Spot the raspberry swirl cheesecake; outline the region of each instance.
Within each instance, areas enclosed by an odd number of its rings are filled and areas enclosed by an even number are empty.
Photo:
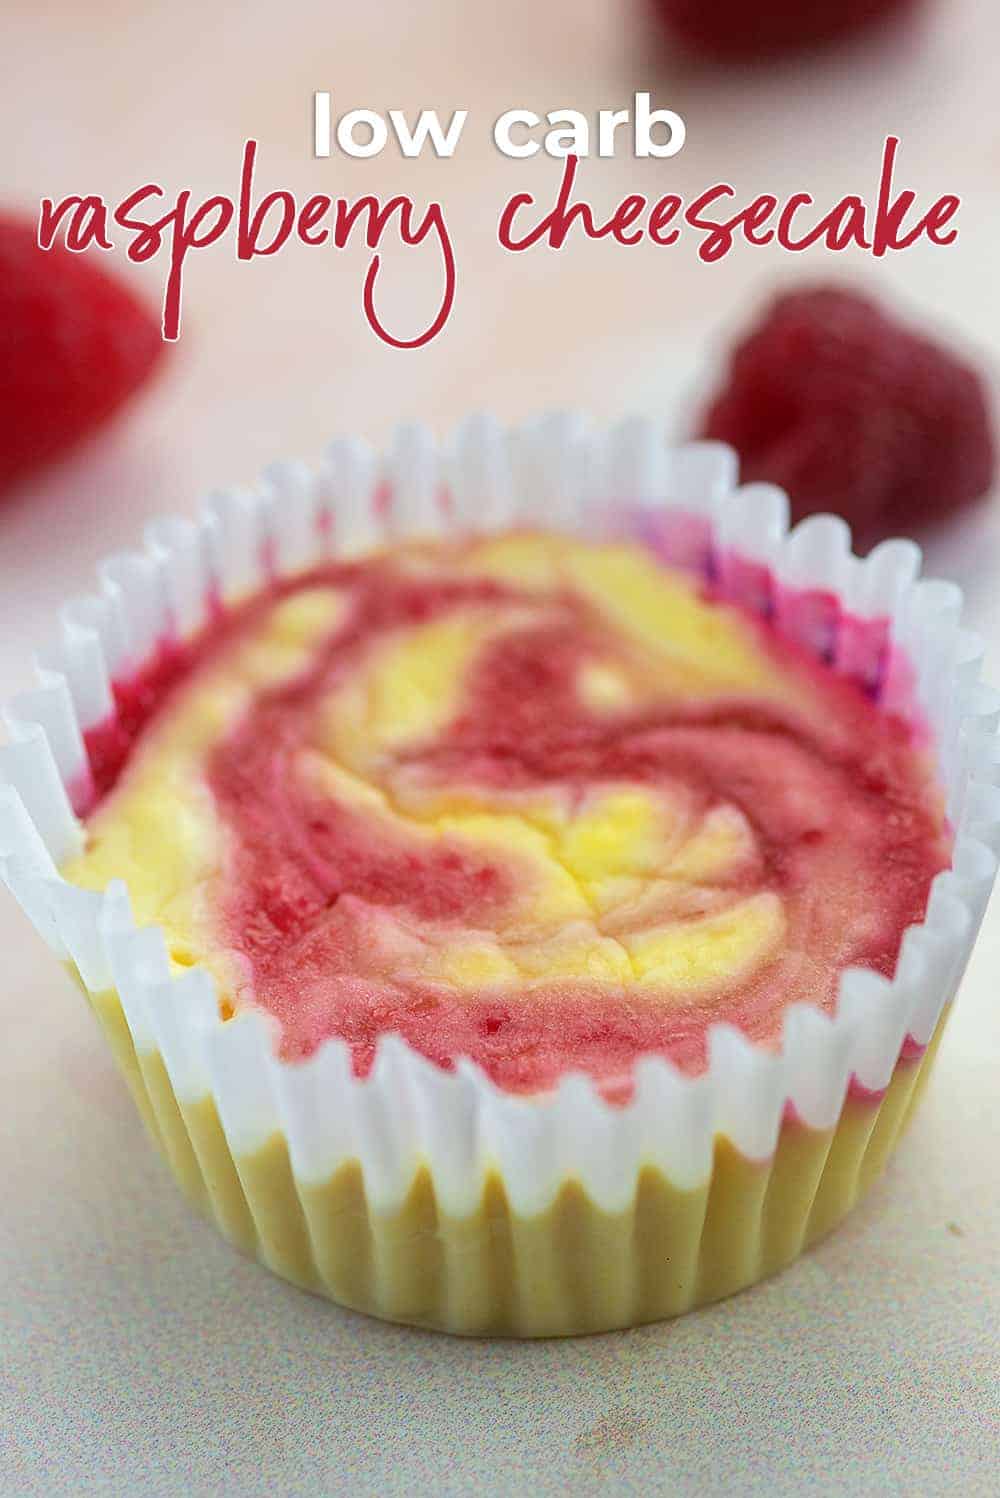
[[[924,1079],[942,995],[923,1034],[895,990],[906,975],[925,1009],[926,970],[953,987],[969,922],[954,871],[955,839],[930,727],[905,692],[884,618],[865,625],[867,671],[836,669],[788,623],[838,603],[816,588],[749,608],[718,559],[695,575],[671,561],[669,513],[601,540],[521,524],[488,534],[401,539],[344,560],[325,555],[207,612],[196,632],[170,635],[114,685],[114,711],[84,728],[85,766],[71,787],[83,831],[61,863],[54,921],[70,952],[84,901],[103,943],[107,977],[82,976],[149,1127],[187,1191],[233,1241],[294,1281],[362,1310],[457,1331],[538,1334],[594,1330],[672,1314],[730,1292],[781,1266],[838,1220],[879,1169]],[[942,965],[905,951],[942,879],[956,882],[937,899],[956,929]],[[860,1068],[843,1049],[845,974],[859,984]]]

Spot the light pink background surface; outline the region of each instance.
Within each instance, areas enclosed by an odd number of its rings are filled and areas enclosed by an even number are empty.
[[[259,187],[442,198],[457,248],[460,293],[446,334],[415,354],[381,347],[360,318],[363,253],[291,250],[273,260],[237,267],[228,244],[190,257],[183,336],[159,382],[125,422],[0,507],[0,694],[19,685],[61,599],[88,586],[94,560],[136,540],[148,515],[192,508],[206,488],[251,476],[275,455],[316,456],[337,432],[384,438],[397,420],[423,418],[441,431],[475,406],[515,419],[554,404],[580,405],[599,421],[638,409],[683,428],[714,351],[779,276],[854,275],[996,357],[1000,339],[994,246],[1000,241],[1000,133],[994,107],[1000,23],[989,0],[940,0],[920,27],[875,38],[815,62],[720,75],[656,53],[637,6],[603,0],[471,6],[458,0],[210,5],[7,0],[0,15],[2,198],[33,213],[40,195],[97,190],[110,200],[151,178],[201,194],[235,190],[243,138],[259,138]],[[0,1169],[0,1492],[9,1493],[601,1492],[994,1493],[1000,1416],[998,1117],[1000,914],[989,914],[926,1104],[887,1178],[841,1232],[773,1283],[680,1323],[575,1344],[461,1344],[372,1323],[299,1295],[235,1256],[189,1214],[151,1154],[91,1021],[12,904],[0,900]],[[758,192],[873,195],[884,134],[901,134],[900,181],[927,196],[962,193],[961,239],[948,251],[921,247],[884,262],[741,248],[714,268],[700,264],[691,245],[631,250],[575,242],[564,253],[507,257],[494,242],[497,212],[512,191],[556,192],[556,163],[506,161],[491,145],[492,120],[507,107],[625,107],[638,86],[686,117],[689,143],[673,162],[589,161],[578,180],[606,208],[630,191],[693,193],[722,177],[746,200]],[[470,109],[453,161],[311,159],[309,101],[315,88],[330,89],[336,107]],[[931,568],[965,584],[972,622],[988,636],[993,679],[1000,661],[1000,507],[995,499],[931,541]],[[386,258],[387,310],[437,305],[438,264],[416,252]],[[157,302],[164,268],[157,262],[133,275]]]

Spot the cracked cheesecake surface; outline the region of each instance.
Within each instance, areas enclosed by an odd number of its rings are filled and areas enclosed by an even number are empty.
[[[521,533],[485,539],[403,545],[355,562],[331,563],[251,598],[127,689],[131,708],[95,760],[102,797],[87,818],[87,851],[62,872],[88,888],[124,878],[138,919],[163,925],[175,964],[205,963],[217,977],[224,1015],[256,1005],[276,1018],[282,1055],[304,1058],[332,1035],[348,1041],[359,1075],[370,1069],[379,1036],[393,1031],[443,1067],[468,1057],[508,1090],[542,1091],[569,1070],[589,1072],[610,1097],[626,1096],[634,1060],[653,1051],[694,1072],[705,1066],[707,1027],[726,1020],[765,1044],[778,1042],[784,1008],[801,999],[832,1009],[840,973],[853,964],[892,974],[905,927],[923,916],[931,878],[948,862],[949,840],[939,794],[911,730],[754,617],[720,601],[640,548]]]

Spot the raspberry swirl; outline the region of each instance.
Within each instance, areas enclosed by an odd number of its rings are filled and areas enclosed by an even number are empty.
[[[932,876],[947,863],[948,837],[937,797],[907,727],[749,616],[710,598],[639,550],[527,535],[396,551],[312,573],[249,605],[196,647],[182,678],[143,729],[118,786],[94,815],[85,865],[93,882],[122,860],[121,828],[174,801],[170,878],[153,901],[180,960],[205,959],[220,972],[230,1005],[258,1004],[278,1018],[286,1057],[306,1056],[331,1035],[349,1042],[359,1075],[369,1070],[379,1036],[393,1031],[445,1068],[468,1056],[505,1089],[537,1091],[570,1069],[589,1072],[611,1096],[622,1095],[636,1057],[659,1051],[693,1072],[705,1066],[707,1026],[724,1018],[765,1044],[777,1041],[786,1005],[803,999],[830,1010],[842,969],[856,963],[890,975],[904,929],[923,915]]]

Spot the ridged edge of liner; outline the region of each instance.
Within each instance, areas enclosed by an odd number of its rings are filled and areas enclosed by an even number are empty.
[[[567,1177],[576,1177],[604,1210],[620,1210],[632,1199],[640,1166],[653,1165],[679,1188],[701,1185],[710,1174],[714,1137],[722,1134],[751,1161],[772,1156],[787,1104],[812,1128],[836,1123],[851,1079],[877,1095],[887,1086],[906,1041],[926,1044],[961,978],[995,877],[1000,846],[1000,698],[979,682],[983,642],[960,626],[962,592],[953,584],[920,578],[921,551],[910,541],[886,541],[862,561],[851,554],[849,528],[835,516],[814,516],[789,532],[787,496],[771,485],[737,486],[737,456],[719,443],[667,448],[656,424],[637,418],[597,432],[572,413],[555,413],[512,431],[485,414],[471,418],[441,447],[423,426],[402,426],[382,455],[355,438],[334,441],[317,470],[298,462],[272,464],[256,487],[215,492],[195,520],[169,516],[146,527],[144,550],[117,554],[99,567],[100,592],[61,609],[58,641],[36,661],[38,684],[2,709],[10,741],[0,748],[0,873],[55,953],[74,964],[90,992],[117,989],[137,1052],[160,1052],[179,1102],[214,1098],[233,1155],[249,1154],[280,1129],[300,1180],[322,1182],[346,1159],[360,1159],[370,1202],[376,1209],[400,1203],[422,1164],[429,1167],[441,1206],[459,1215],[478,1201],[488,1171],[500,1172],[514,1211],[543,1210]],[[86,800],[89,772],[82,732],[114,714],[113,681],[127,678],[165,637],[196,631],[212,607],[330,555],[363,552],[385,540],[452,530],[490,531],[520,522],[602,536],[623,508],[667,538],[681,565],[713,568],[725,591],[751,607],[774,607],[753,593],[766,567],[786,601],[822,597],[836,614],[778,604],[777,625],[843,672],[860,669],[835,624],[842,618],[885,618],[898,659],[913,666],[904,681],[883,683],[883,700],[911,698],[929,725],[956,835],[952,866],[934,880],[925,920],[907,929],[892,981],[860,968],[844,971],[833,1018],[802,1002],[787,1009],[779,1051],[767,1052],[724,1023],[710,1027],[708,1070],[695,1079],[652,1055],[637,1062],[632,1102],[609,1106],[584,1075],[566,1075],[552,1093],[527,1098],[503,1093],[470,1061],[445,1074],[395,1035],[383,1036],[369,1077],[353,1078],[347,1045],[332,1039],[306,1062],[284,1063],[275,1054],[274,1023],[258,1012],[221,1020],[213,978],[199,967],[173,977],[161,929],[136,927],[123,883],[98,894],[68,885],[56,868],[82,844],[73,801]]]

